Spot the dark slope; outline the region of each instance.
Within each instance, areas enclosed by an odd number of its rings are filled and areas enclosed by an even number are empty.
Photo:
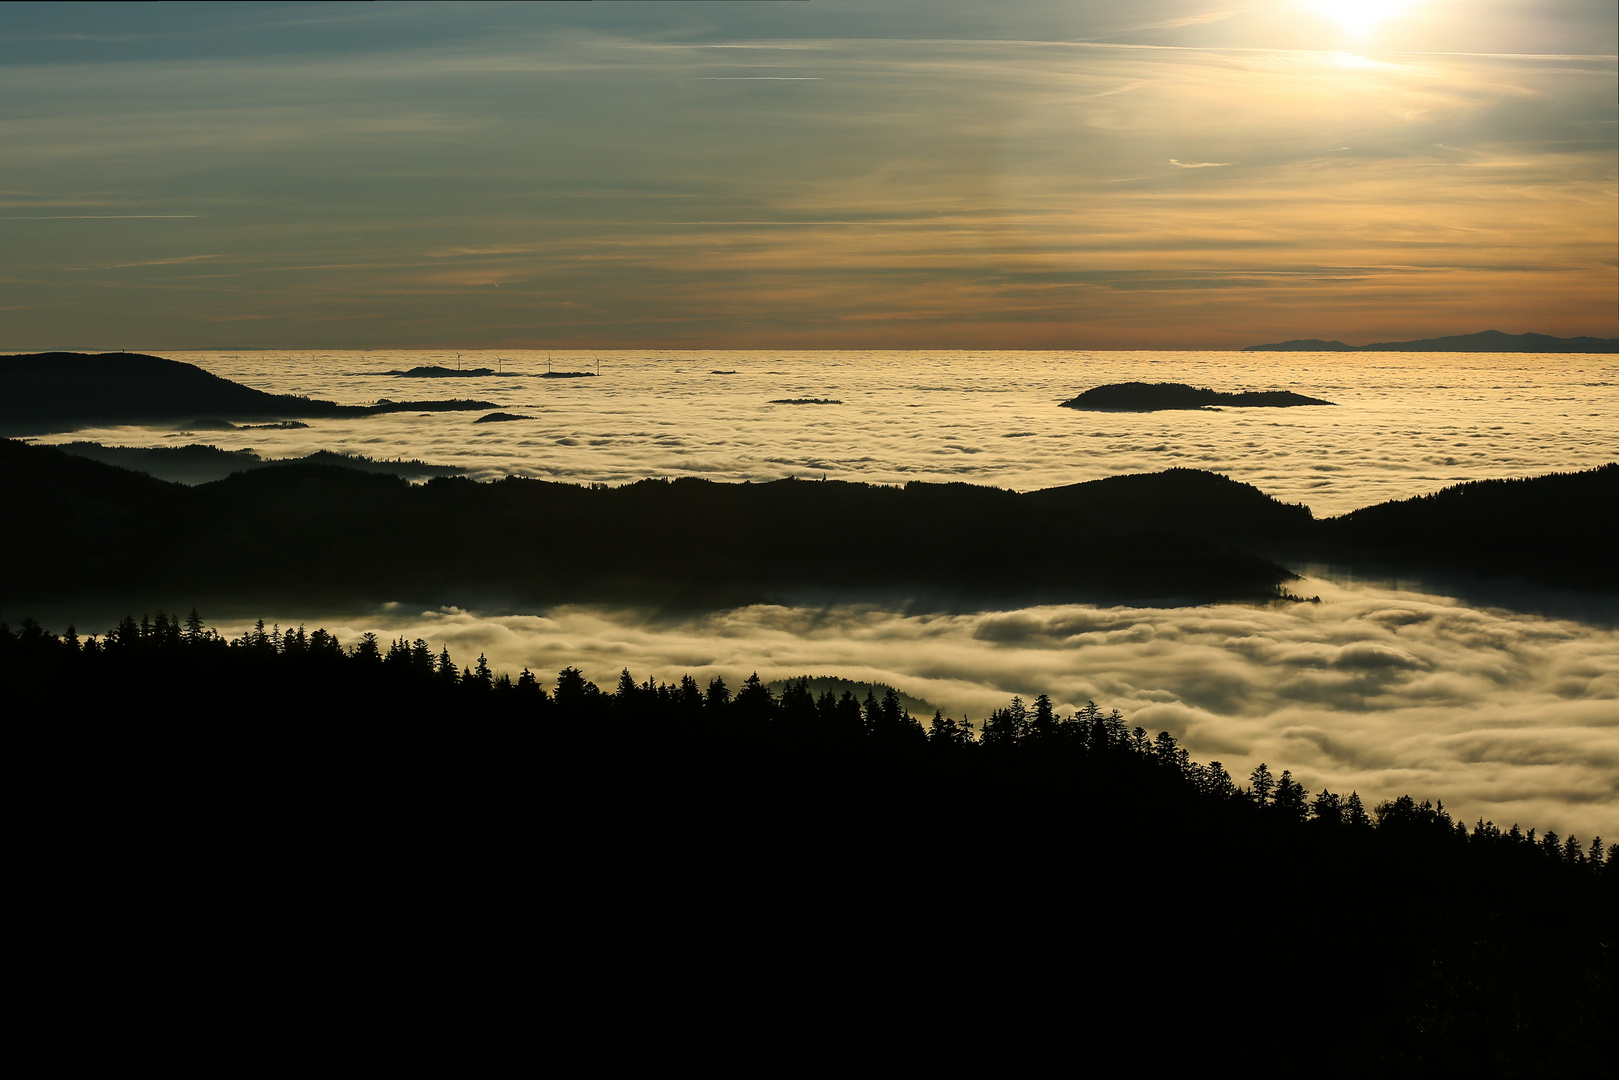
[[[1489,576],[1520,577],[1543,584],[1607,592],[1619,591],[1619,570],[1613,553],[1619,552],[1619,464],[1611,463],[1596,469],[1577,473],[1555,473],[1533,478],[1477,481],[1449,487],[1433,494],[1375,505],[1321,523],[1317,549],[1337,558],[1368,558],[1419,566],[1461,569]]]
[[[167,447],[140,447],[106,446],[93,442],[74,442],[55,446],[66,453],[140,472],[162,479],[192,485],[220,480],[236,472],[295,462],[336,465],[368,472],[386,473],[411,479],[462,475],[466,470],[456,466],[434,465],[415,460],[386,461],[322,450],[298,459],[266,459],[249,450],[226,450],[210,445],[195,444]]]
[[[1138,523],[1108,515],[1151,498],[1152,479],[1080,488],[1035,496],[965,485],[910,484],[903,488],[788,480],[760,485],[651,480],[609,490],[513,478],[491,484],[444,478],[416,487],[394,477],[305,464],[261,468],[193,489],[163,484],[36,446],[0,443],[0,468],[10,520],[22,524],[4,550],[6,602],[86,596],[122,579],[143,588],[106,595],[151,603],[182,594],[198,601],[384,600],[517,602],[608,601],[724,605],[800,590],[869,596],[875,592],[991,600],[1264,598],[1292,576],[1270,561],[1226,547],[1216,529],[1184,530],[1168,515]],[[134,512],[111,545],[95,521],[105,500]],[[1251,488],[1229,484],[1229,495],[1244,507],[1210,519],[1235,522],[1252,516]],[[128,477],[131,490],[161,492],[144,518],[141,500],[118,490],[117,476]],[[84,586],[81,569],[94,569],[95,591]],[[1285,507],[1277,516],[1292,521],[1299,511]],[[1165,492],[1188,482],[1171,477]]]
[[[237,644],[131,618],[91,649],[0,628],[0,714],[8,720],[8,971],[27,991],[11,1009],[14,1029],[39,1017],[72,1055],[88,1029],[118,1051],[218,1060],[217,1043],[296,1069],[313,1056],[442,1058],[457,1076],[472,1062],[610,1054],[633,1074],[661,1075],[676,1058],[703,1062],[705,1074],[1212,1077],[1267,1071],[1316,1077],[1612,1076],[1618,848],[1591,860],[1572,840],[1456,823],[1441,809],[1407,798],[1372,807],[1278,783],[1269,798],[1236,789],[1225,769],[1193,763],[1170,735],[1128,732],[1134,716],[995,717],[972,744],[877,709],[866,715],[745,684],[733,699],[628,679],[612,694],[559,676],[554,691],[466,674],[407,652],[335,649],[324,635],[247,635]]]
[[[1316,339],[1298,340],[1247,347],[1244,351],[1405,351],[1428,352],[1519,352],[1542,353],[1619,353],[1619,339],[1586,337],[1561,338],[1537,333],[1511,334],[1493,330],[1477,333],[1407,341],[1373,343],[1360,346],[1349,346],[1341,342]]]
[[[1331,405],[1335,403],[1286,391],[1221,392],[1177,383],[1150,383],[1130,382],[1092,388],[1060,404],[1065,407],[1083,410],[1116,411],[1148,411],[1204,408],[1209,407],[1287,407],[1313,405]]]
[[[1291,576],[1266,555],[1506,576],[1597,592],[1619,592],[1611,552],[1619,547],[1617,467],[1517,481],[1486,481],[1317,523],[1306,507],[1281,504],[1246,484],[1190,469],[1121,477],[1022,494],[966,484],[908,484],[904,488],[790,480],[759,484],[648,480],[618,488],[594,488],[515,478],[489,484],[444,477],[416,487],[397,477],[314,463],[272,464],[189,489],[33,445],[2,442],[0,484],[11,528],[2,555],[6,604],[96,598],[133,604],[309,602],[521,604],[615,602],[709,608],[773,598],[912,599],[946,603],[1179,602],[1272,597]]]
[[[59,352],[0,356],[0,432],[16,435],[65,430],[84,425],[179,421],[203,417],[255,419],[357,415],[397,411],[441,411],[449,409],[487,409],[497,407],[487,402],[381,402],[373,406],[350,406],[298,396],[270,394],[215,376],[193,365],[144,354],[86,354]]]
[[[1125,536],[1133,533],[1188,534],[1226,542],[1267,544],[1309,538],[1314,519],[1308,506],[1281,503],[1251,485],[1197,469],[1176,468],[1157,473],[1124,475],[1026,493],[1021,499],[1038,514],[1051,513],[1074,515],[1108,523],[1108,527]]]

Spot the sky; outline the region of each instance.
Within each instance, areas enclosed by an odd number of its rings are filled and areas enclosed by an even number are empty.
[[[1221,349],[1301,336],[1367,343],[1483,330],[1619,337],[1619,115],[1612,0],[1160,0],[987,5],[951,3],[4,5],[0,29],[0,348],[724,348]]]

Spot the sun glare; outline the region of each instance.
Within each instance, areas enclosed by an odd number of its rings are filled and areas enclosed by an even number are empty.
[[[1415,6],[1418,0],[1303,0],[1304,6],[1318,14],[1331,20],[1356,37],[1367,35],[1388,19],[1402,14]]]

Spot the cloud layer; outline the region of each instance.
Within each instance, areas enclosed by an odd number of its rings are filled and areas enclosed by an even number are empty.
[[[966,614],[908,614],[877,608],[755,606],[698,618],[657,618],[642,612],[565,608],[541,614],[487,615],[453,609],[328,620],[325,624],[350,642],[363,630],[446,644],[461,663],[485,652],[497,669],[551,674],[570,663],[609,687],[625,667],[638,679],[722,676],[733,683],[756,670],[766,679],[824,673],[887,682],[975,721],[1013,696],[1047,692],[1067,710],[1091,700],[1123,711],[1131,724],[1175,733],[1201,760],[1218,759],[1241,776],[1261,761],[1291,771],[1312,790],[1357,791],[1369,801],[1405,794],[1440,799],[1458,816],[1581,834],[1619,835],[1619,631],[1480,608],[1421,593],[1313,580],[1305,584],[1323,603],[1166,609],[1051,607]]]
[[[442,381],[400,379],[370,374],[429,363],[455,365],[454,353],[170,354],[260,389],[351,402],[474,395],[536,419],[473,427],[474,413],[399,414],[350,420],[317,420],[301,431],[175,432],[132,428],[91,430],[44,441],[90,439],[113,445],[166,445],[194,441],[290,458],[320,449],[461,465],[481,480],[512,474],[575,482],[623,483],[660,475],[762,481],[790,475],[876,482],[963,481],[1025,490],[1183,465],[1221,472],[1325,516],[1465,480],[1594,467],[1612,459],[1619,436],[1612,400],[1619,362],[1607,356],[1197,354],[1187,353],[557,353],[556,370],[603,368],[601,379],[542,380],[525,375],[547,370],[545,353],[465,353],[462,363],[525,373],[524,377]],[[1333,407],[1135,414],[1076,412],[1056,405],[1091,386],[1120,381],[1187,382],[1222,390],[1287,389],[1340,403]],[[804,407],[769,404],[780,398],[833,398],[843,405]]]

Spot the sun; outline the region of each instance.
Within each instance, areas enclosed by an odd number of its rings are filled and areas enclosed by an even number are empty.
[[[1335,22],[1346,31],[1358,37],[1367,35],[1388,19],[1403,14],[1418,4],[1421,0],[1302,0],[1304,7]]]

